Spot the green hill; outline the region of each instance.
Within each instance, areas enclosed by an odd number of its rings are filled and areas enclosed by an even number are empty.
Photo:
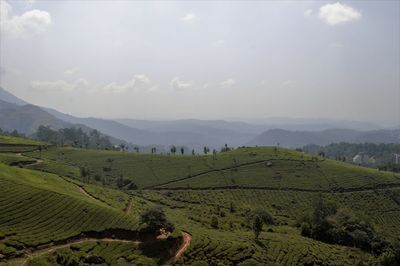
[[[78,187],[54,175],[16,168],[11,168],[0,164],[0,206],[2,213],[0,220],[0,237],[4,237],[0,242],[2,247],[0,251],[4,255],[15,252],[17,248],[35,246],[76,236],[85,231],[94,230],[98,231],[109,228],[118,228],[133,229],[137,228],[137,221],[131,218],[126,220],[123,214],[100,202],[86,197],[80,192]]]
[[[330,244],[303,236],[300,224],[305,215],[313,211],[314,202],[320,198],[335,204],[340,211],[344,210],[373,229],[380,238],[387,242],[387,248],[400,234],[400,176],[389,172],[384,172],[317,157],[312,157],[296,151],[279,148],[243,148],[208,156],[176,155],[157,155],[80,149],[50,146],[39,151],[36,143],[31,143],[35,149],[28,152],[0,153],[0,259],[5,263],[22,262],[11,257],[25,256],[30,248],[35,251],[27,264],[34,265],[65,265],[59,261],[74,260],[81,266],[87,256],[98,256],[111,265],[119,264],[124,265],[136,264],[150,265],[160,263],[159,255],[154,254],[154,250],[172,250],[165,242],[148,243],[134,247],[124,242],[109,242],[105,239],[62,246],[61,244],[85,233],[112,230],[130,230],[135,233],[139,228],[138,221],[140,211],[160,204],[177,228],[177,237],[180,231],[188,231],[192,237],[190,245],[178,262],[181,265],[336,265],[377,264],[380,260],[378,254],[347,245]],[[250,213],[258,208],[273,215],[274,225],[266,225],[256,242],[251,227],[246,220]],[[16,151],[25,145],[24,140],[18,138],[9,141],[10,146]],[[48,245],[56,245],[52,250]]]
[[[293,150],[262,147],[264,148],[242,148],[228,152],[220,153],[216,156],[211,155],[205,156],[157,155],[74,149],[70,148],[51,148],[41,153],[44,159],[51,161],[65,164],[72,167],[85,167],[90,171],[92,178],[99,180],[105,179],[108,183],[113,184],[121,176],[132,181],[140,188],[167,188],[171,189],[204,188],[241,188],[245,187],[254,188],[287,189],[306,191],[343,191],[382,187],[391,187],[400,186],[400,175],[352,165],[318,157],[313,157]],[[28,153],[33,157],[39,157],[38,152]],[[70,176],[79,179],[80,175]]]

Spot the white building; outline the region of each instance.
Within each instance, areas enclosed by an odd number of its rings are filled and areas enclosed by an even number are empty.
[[[352,160],[353,162],[354,163],[360,165],[374,164],[375,163],[375,159],[372,157],[371,157],[363,152],[359,152],[356,156],[354,156]]]
[[[400,158],[400,154],[394,154],[394,162],[395,164],[399,164]]]

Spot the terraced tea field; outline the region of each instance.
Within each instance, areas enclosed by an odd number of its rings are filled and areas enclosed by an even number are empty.
[[[0,208],[5,215],[0,217],[1,237],[5,238],[0,241],[2,245],[0,252],[5,255],[15,252],[22,247],[30,247],[64,239],[80,234],[81,232],[94,230],[99,231],[108,228],[124,228],[133,230],[137,228],[137,222],[133,219],[125,219],[124,214],[116,211],[101,203],[90,199],[81,194],[76,187],[50,174],[41,174],[28,170],[0,166],[1,173],[0,182]]]
[[[280,148],[276,152],[275,148],[243,148],[213,156],[200,156],[160,155],[126,153],[106,151],[94,151],[69,148],[50,148],[42,152],[42,156],[50,162],[61,163],[73,167],[87,167],[93,177],[109,177],[114,178],[123,176],[133,181],[139,188],[152,189],[213,188],[217,187],[226,188],[254,187],[273,189],[290,189],[308,191],[341,191],[374,188],[379,186],[390,187],[400,186],[400,175],[352,165],[322,158],[309,156],[299,152]],[[38,151],[26,155],[38,158]],[[43,166],[44,170],[56,173],[58,169],[47,169]],[[76,171],[70,177],[81,178]]]
[[[320,197],[335,203],[338,207],[363,218],[387,241],[392,242],[400,235],[400,175],[359,167],[318,157],[311,157],[292,150],[269,148],[244,148],[208,156],[157,155],[108,151],[84,150],[66,147],[48,147],[40,152],[38,148],[39,143],[27,143],[24,139],[13,138],[4,143],[8,148],[6,153],[0,153],[0,264],[25,265],[64,265],[68,261],[83,265],[92,259],[111,265],[158,265],[172,260],[182,242],[182,232],[187,232],[192,236],[178,258],[177,265],[358,265],[376,265],[380,262],[377,256],[354,247],[329,244],[301,236],[299,222],[304,215],[311,212],[314,200]],[[157,205],[162,206],[168,217],[176,226],[175,233],[166,240],[141,241],[139,218],[141,212]],[[254,240],[254,235],[246,219],[250,212],[256,209],[268,211],[273,216],[274,224],[265,226],[258,240]],[[118,190],[117,181],[122,177],[135,183],[137,187],[123,187]],[[82,176],[82,168],[87,170],[88,176]],[[24,151],[27,144],[33,149]]]

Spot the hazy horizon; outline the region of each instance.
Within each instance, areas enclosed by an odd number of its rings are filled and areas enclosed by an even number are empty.
[[[186,119],[227,120],[253,120],[280,117],[291,118],[332,119],[367,122],[398,126],[400,122],[400,66],[399,39],[400,3],[396,1],[370,1],[244,2],[175,2],[83,1],[0,1],[1,12],[0,53],[0,86],[28,102],[78,116],[164,120]]]

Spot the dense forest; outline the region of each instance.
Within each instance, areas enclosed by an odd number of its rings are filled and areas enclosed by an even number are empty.
[[[112,147],[109,137],[102,135],[98,130],[93,130],[88,133],[84,132],[81,128],[66,128],[57,130],[57,131],[45,126],[40,126],[35,134],[35,138],[42,141],[46,141],[52,144],[59,145],[69,145],[75,147],[90,149],[111,149]]]

